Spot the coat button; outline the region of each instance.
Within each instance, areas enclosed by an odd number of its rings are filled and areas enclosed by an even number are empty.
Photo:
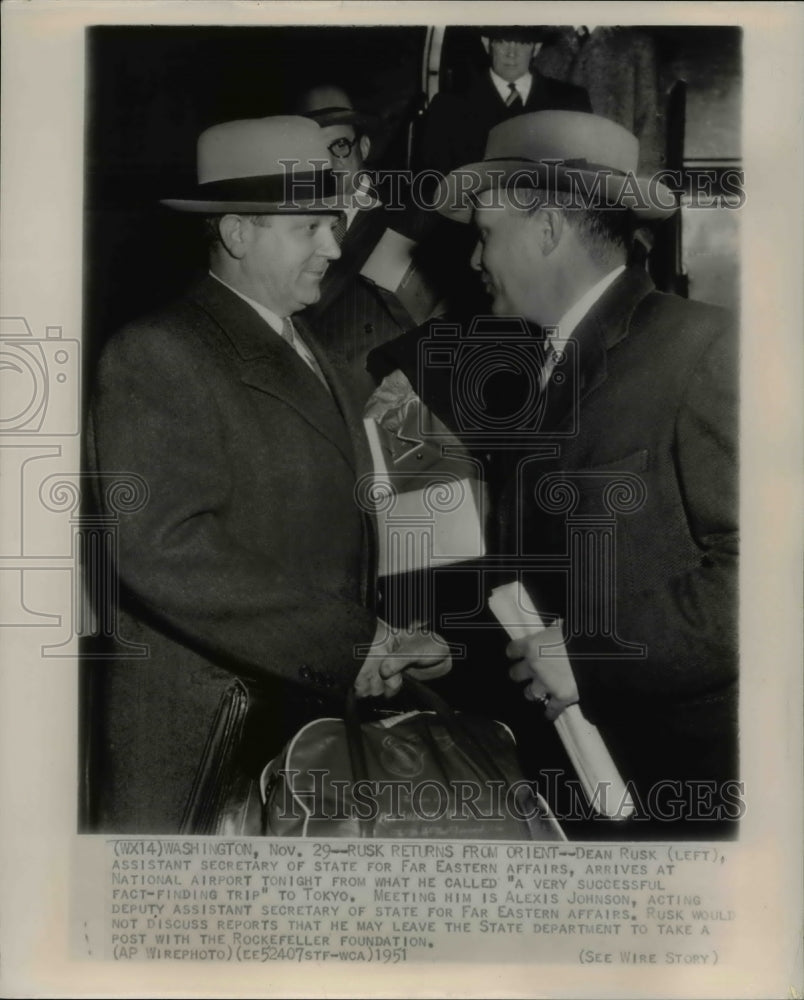
[[[299,673],[300,677],[305,681],[310,681],[312,678],[312,672],[308,665],[304,665],[300,668]]]
[[[371,323],[366,323],[364,327],[364,333],[369,334],[374,334],[374,325]]]

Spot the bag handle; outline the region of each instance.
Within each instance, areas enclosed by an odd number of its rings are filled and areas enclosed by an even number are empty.
[[[476,764],[480,763],[489,773],[494,774],[505,785],[508,780],[491,753],[477,741],[458,713],[453,710],[444,699],[425,684],[403,673],[403,690],[409,694],[420,710],[432,711],[457,743],[462,747],[471,746]],[[357,697],[352,687],[347,695],[344,718],[348,751],[353,774],[356,781],[369,781],[367,757],[357,702]],[[374,821],[360,819],[360,838],[371,838],[374,834]]]

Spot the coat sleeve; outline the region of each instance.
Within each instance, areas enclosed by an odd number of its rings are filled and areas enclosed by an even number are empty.
[[[697,565],[689,571],[667,577],[666,587],[639,593],[623,607],[618,607],[618,627],[622,635],[641,637],[648,645],[647,660],[615,661],[605,664],[573,662],[582,703],[602,688],[625,697],[683,699],[701,697],[724,689],[737,678],[738,527],[738,420],[736,339],[729,329],[714,339],[694,367],[675,421],[674,444],[675,475],[686,510],[689,531],[700,553]]]
[[[276,559],[268,537],[252,548],[229,532],[226,516],[236,478],[226,441],[239,431],[222,419],[214,380],[214,358],[153,325],[123,332],[111,342],[100,362],[87,433],[89,467],[102,473],[131,472],[143,478],[149,494],[147,504],[119,519],[118,570],[122,587],[147,621],[213,662],[250,680],[272,675],[334,694],[347,690],[360,666],[353,647],[372,640],[376,622],[368,609],[338,593],[306,584],[315,574],[292,575],[285,560]],[[269,504],[278,512],[276,533],[292,530],[304,515],[304,498],[287,496],[287,483],[277,476],[274,497],[254,496],[254,504]],[[285,524],[281,511],[291,511]]]

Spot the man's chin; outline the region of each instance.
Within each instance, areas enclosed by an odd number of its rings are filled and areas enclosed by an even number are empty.
[[[312,305],[318,302],[321,297],[320,278],[310,282],[299,292],[299,300],[305,306]]]

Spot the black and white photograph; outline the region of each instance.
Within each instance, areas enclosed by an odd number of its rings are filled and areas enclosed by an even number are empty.
[[[2,379],[3,542],[0,575],[6,699],[5,773],[21,784],[3,828],[6,946],[13,956],[7,995],[140,994],[247,995],[588,996],[783,996],[800,992],[801,683],[800,678],[800,379],[801,161],[800,10],[795,5],[633,4],[337,5],[81,4],[9,3],[4,13]],[[53,981],[36,913],[11,909],[59,884],[48,944],[69,971]]]

